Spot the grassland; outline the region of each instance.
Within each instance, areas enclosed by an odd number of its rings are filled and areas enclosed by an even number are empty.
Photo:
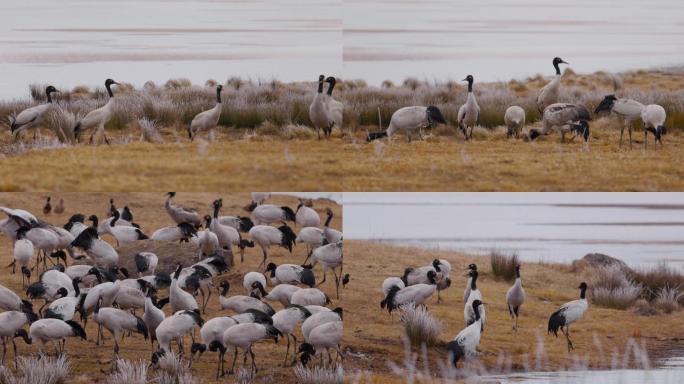
[[[44,195],[39,193],[1,193],[0,206],[20,207],[30,210],[54,225],[63,225],[74,212],[102,215],[107,211],[110,197],[120,206],[127,204],[133,212],[135,220],[149,234],[158,228],[172,224],[164,210],[164,195],[156,193],[76,193],[52,194],[53,202],[64,199],[66,211],[60,215],[42,216]],[[88,341],[69,339],[65,347],[73,368],[71,383],[105,382],[110,366],[113,344],[109,335],[104,347],[95,346],[96,328],[91,320],[86,329]],[[257,382],[272,381],[296,383],[292,369],[278,367],[285,355],[285,343],[282,339],[276,346],[273,341],[260,343],[255,350],[260,371]],[[210,202],[221,195],[224,203],[223,214],[247,214],[241,209],[251,199],[248,193],[181,193],[177,197],[177,202],[188,207],[196,207],[203,213],[210,213]],[[243,294],[242,279],[244,273],[255,270],[261,261],[261,249],[256,248],[247,251],[244,264],[240,264],[238,256],[235,268],[217,279],[216,283],[227,278],[231,284],[231,294]],[[149,360],[153,348],[139,334],[125,339],[121,345],[121,357],[135,361],[140,359]],[[193,373],[200,382],[214,382],[216,355],[209,353],[193,365]],[[301,263],[307,254],[303,245],[298,245],[292,254],[281,248],[272,248],[269,259],[278,264],[287,262]],[[335,214],[332,224],[333,228],[342,229],[342,207],[328,200],[315,200],[314,207],[323,218],[327,207],[331,208]],[[21,287],[21,274],[11,275],[11,269],[3,268],[0,272],[0,283],[25,297]],[[340,301],[334,298],[335,288],[330,279],[321,288],[332,297],[334,306],[347,307],[347,299],[354,291],[350,289],[341,292]],[[0,235],[0,265],[5,266],[12,260],[11,243],[7,237]],[[220,309],[215,291],[203,319],[207,320],[215,316],[231,314]],[[28,345],[18,340],[19,354],[37,353],[40,344]],[[286,196],[274,196],[270,201],[276,204],[296,205],[297,199]],[[360,325],[349,316],[349,334]],[[169,292],[163,291],[158,295],[165,298]],[[168,306],[163,308],[168,316],[171,310]],[[106,240],[113,242],[113,238],[105,236]],[[351,358],[349,366],[356,366]],[[280,304],[275,304],[274,309],[280,309]],[[39,307],[43,303],[36,301],[35,305]],[[7,361],[12,361],[11,351]],[[317,267],[316,274],[321,275]],[[190,341],[188,336],[187,347]]]
[[[206,132],[192,144],[187,138],[185,128],[195,114],[213,105],[215,81],[199,87],[182,80],[172,80],[161,86],[149,84],[138,90],[127,84],[115,89],[117,105],[106,130],[115,143],[111,146],[72,145],[71,122],[105,102],[106,93],[81,87],[57,95],[58,106],[42,131],[45,138],[34,145],[15,143],[7,130],[0,134],[0,190],[161,190],[182,184],[184,190],[230,189],[333,190],[504,190],[527,191],[680,190],[684,189],[681,128],[684,124],[684,69],[624,72],[617,78],[603,72],[581,75],[566,69],[560,99],[584,104],[592,110],[607,93],[665,106],[668,116],[664,149],[643,151],[643,127],[635,123],[634,149],[618,148],[620,121],[611,116],[597,116],[591,123],[592,135],[588,145],[578,142],[561,145],[554,134],[532,143],[521,140],[507,140],[502,125],[505,108],[513,104],[521,105],[527,112],[527,129],[540,125],[534,97],[546,80],[542,76],[506,82],[476,83],[475,93],[482,110],[475,140],[466,144],[456,130],[456,113],[467,92],[459,82],[430,82],[407,79],[403,84],[372,87],[359,80],[342,81],[334,96],[345,103],[344,126],[329,140],[318,141],[308,118],[308,106],[315,91],[314,83],[255,83],[233,78],[225,82],[223,112],[213,141],[206,141]],[[426,140],[408,144],[401,136],[391,143],[365,144],[365,132],[377,130],[378,112],[385,128],[393,111],[407,105],[437,105],[450,124],[433,129]],[[39,86],[33,86],[34,101],[20,100],[0,102],[0,115],[12,114],[42,99]],[[154,121],[163,143],[137,143],[141,137],[140,119]],[[24,140],[30,141],[31,132],[26,132]]]

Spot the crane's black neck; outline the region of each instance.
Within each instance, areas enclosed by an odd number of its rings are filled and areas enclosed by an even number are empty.
[[[553,63],[556,73],[556,75],[561,75],[561,72],[559,67],[559,63],[554,61]]]
[[[476,285],[476,281],[478,276],[479,275],[475,274],[471,276],[471,291],[477,289]]]
[[[75,297],[79,297],[80,296],[80,292],[79,281],[76,279],[75,278],[72,282],[75,293]]]
[[[321,81],[319,81],[318,86],[318,93],[321,94],[323,93],[323,82]]]
[[[468,80],[468,92],[471,93],[472,93],[473,89],[473,82],[472,80]]]
[[[328,91],[327,89],[327,94],[330,96],[332,96],[332,93],[334,88],[336,84],[336,81],[333,79],[334,80],[330,81]]]
[[[473,305],[473,309],[475,316],[475,320],[476,322],[480,320],[480,318],[479,305]]]
[[[221,96],[221,89],[219,88],[217,88],[216,95],[217,93],[216,99],[217,97],[217,103],[220,104],[222,103]]]
[[[519,268],[516,268],[516,277],[519,278],[520,278],[520,272]]]
[[[331,213],[329,214],[328,214],[324,225],[325,227],[329,227],[330,225],[330,223],[333,217],[332,213]]]
[[[48,103],[52,103],[51,93],[52,92],[48,90],[47,92],[46,90],[47,101]]]
[[[586,297],[586,286],[582,286],[580,289],[580,299],[585,299]]]
[[[98,220],[97,216],[93,216],[91,219],[92,224],[92,228],[93,228],[97,229],[99,220]]]
[[[113,98],[114,96],[114,95],[111,89],[111,84],[107,83],[108,84],[105,84],[106,89],[110,98]]]

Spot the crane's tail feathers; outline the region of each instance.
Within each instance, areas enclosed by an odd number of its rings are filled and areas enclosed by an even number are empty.
[[[373,141],[377,139],[383,138],[388,136],[387,131],[383,131],[381,132],[369,132],[366,141],[369,142]]]
[[[428,121],[429,121],[431,125],[432,123],[447,124],[446,120],[439,109],[437,107],[433,106],[428,106],[426,112],[427,113]]]
[[[449,362],[450,362],[456,367],[457,362],[465,357],[465,352],[462,346],[456,341],[452,341],[447,344],[447,349],[449,358]]]
[[[565,325],[565,320],[560,310],[555,312],[550,316],[548,324],[548,334],[552,333],[557,337],[557,333],[559,329]]]
[[[75,321],[71,320],[66,321],[66,322],[71,328],[73,332],[74,336],[76,336],[80,337],[86,341],[87,337],[84,329],[80,324]]]

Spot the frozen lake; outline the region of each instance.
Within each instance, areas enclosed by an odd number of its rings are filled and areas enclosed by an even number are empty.
[[[568,263],[592,252],[604,253],[621,259],[633,266],[647,266],[662,262],[684,269],[684,194],[677,193],[424,193],[344,193],[344,217],[345,239],[379,240],[390,243],[440,249],[452,249],[485,254],[493,250],[518,253],[521,259]]]
[[[507,80],[541,73],[549,76],[553,74],[552,57],[563,57],[576,72],[592,72],[601,69],[615,71],[683,64],[684,9],[678,0],[657,0],[646,2],[636,0],[606,1],[480,0],[344,0],[344,73],[346,78],[363,78],[376,85],[387,78],[399,83],[409,75],[422,79],[459,80],[472,73],[476,80]]]
[[[170,78],[184,77],[202,85],[209,78],[224,81],[232,75],[267,80],[274,78],[284,81],[316,80],[320,72],[339,76],[341,71],[341,2],[337,0],[310,0],[298,1],[276,0],[258,1],[220,0],[147,0],[133,1],[81,0],[29,0],[17,2],[3,1],[1,7],[4,22],[0,26],[0,99],[19,98],[28,96],[28,84],[34,82],[48,82],[58,87],[70,88],[76,85],[102,86],[107,77],[141,86],[149,79],[161,84]]]

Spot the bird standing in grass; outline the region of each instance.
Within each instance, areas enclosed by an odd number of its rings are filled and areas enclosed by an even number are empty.
[[[516,275],[516,279],[514,284],[507,292],[506,297],[507,305],[509,312],[511,316],[515,321],[513,326],[513,330],[517,331],[518,325],[519,310],[520,306],[524,303],[525,299],[525,292],[522,285],[520,274],[520,265],[516,265],[515,268]]]
[[[434,106],[410,106],[401,108],[393,113],[387,130],[379,132],[370,132],[367,137],[367,142],[386,137],[389,139],[396,133],[401,132],[405,133],[409,142],[411,142],[411,135],[416,132],[421,140],[423,139],[422,133],[422,129],[430,127],[437,123],[446,125],[447,123],[440,110]]]
[[[470,303],[472,312],[474,315],[474,321],[459,333],[452,341],[447,344],[447,349],[450,362],[456,367],[457,362],[463,358],[468,358],[476,354],[480,341],[481,335],[481,331],[483,327],[481,323],[483,320],[480,315],[480,307],[484,304],[479,300],[475,300]]]
[[[476,315],[473,309],[474,308],[472,304],[476,300],[482,300],[482,295],[480,291],[477,287],[478,271],[474,270],[469,271],[470,281],[470,293],[467,301],[464,308],[464,317],[466,325],[470,325],[478,321],[481,326],[481,332],[483,332],[486,318],[484,305],[480,310],[476,317]]]
[[[54,87],[50,85],[46,89],[47,103],[28,108],[22,111],[16,116],[9,116],[10,130],[13,135],[18,135],[23,130],[36,123],[40,122],[45,113],[50,109],[53,104],[52,103],[51,93],[58,92]],[[37,128],[32,139],[35,141]]]
[[[533,140],[542,135],[548,135],[553,130],[557,131],[560,135],[561,143],[565,142],[565,133],[571,133],[582,136],[586,143],[590,134],[588,122],[591,118],[589,111],[586,107],[577,104],[561,103],[557,103],[548,106],[544,111],[542,121],[543,126],[541,130],[537,129],[533,129],[529,131],[529,139]]]
[[[211,109],[202,112],[195,116],[188,127],[188,135],[191,140],[201,131],[205,130],[209,132],[209,139],[213,139],[213,128],[217,126],[221,114],[222,106],[221,94],[223,86],[219,84],[216,88],[216,105]]]
[[[474,79],[472,75],[469,75],[462,80],[468,82],[468,93],[466,103],[459,108],[458,115],[458,121],[459,127],[464,134],[466,140],[472,139],[473,130],[479,120],[480,109],[473,92],[473,87]]]
[[[328,107],[328,101],[323,93],[323,86],[326,81],[325,76],[321,74],[318,81],[318,89],[309,109],[309,116],[312,123],[317,131],[319,141],[320,139],[320,130],[323,129],[325,136],[328,136],[328,132],[331,132],[334,125],[334,120],[333,120]],[[329,91],[332,93],[332,86]]]
[[[550,105],[558,102],[559,97],[559,93],[561,82],[561,72],[559,66],[561,64],[570,64],[557,57],[555,57],[552,62],[555,69],[555,77],[540,90],[537,99],[537,104],[539,112],[541,113]]]
[[[332,97],[333,90],[336,84],[336,77],[329,77],[325,79],[327,83],[328,81],[329,87],[327,93],[326,101],[330,116],[332,120],[333,124],[328,131],[326,135],[330,137],[333,127],[336,126],[341,130],[342,128],[344,104],[337,100]]]
[[[105,105],[90,112],[78,122],[74,128],[74,134],[77,139],[81,132],[90,128],[94,128],[93,132],[90,137],[89,142],[92,144],[96,134],[101,132],[106,143],[110,145],[109,139],[108,139],[104,130],[104,126],[111,118],[115,101],[114,95],[111,89],[111,85],[119,85],[119,83],[111,79],[106,79],[105,83],[105,87],[109,96],[109,100]]]
[[[588,285],[584,282],[582,282],[579,287],[580,291],[580,299],[566,303],[550,316],[548,324],[548,332],[549,334],[553,332],[556,337],[559,329],[566,336],[568,351],[569,353],[574,347],[569,336],[569,326],[580,319],[588,308],[588,303],[585,296]]]
[[[507,128],[507,138],[514,136],[518,138],[520,134],[525,123],[526,118],[525,111],[522,107],[515,105],[517,106],[511,106],[505,111],[504,120],[506,124]]]
[[[621,129],[620,140],[620,148],[622,145],[623,136],[625,127],[628,127],[628,133],[629,137],[630,149],[632,148],[632,128],[633,122],[641,117],[641,113],[644,108],[644,105],[632,99],[618,98],[614,95],[611,94],[604,97],[604,98],[594,112],[596,114],[604,111],[608,111],[624,119],[624,124]]]
[[[666,111],[661,105],[652,104],[647,106],[642,110],[641,115],[644,125],[645,130],[644,135],[644,149],[647,149],[647,140],[648,132],[651,132],[655,136],[654,149],[659,141],[662,147],[662,135],[666,134],[666,129],[665,125],[666,117]]]

